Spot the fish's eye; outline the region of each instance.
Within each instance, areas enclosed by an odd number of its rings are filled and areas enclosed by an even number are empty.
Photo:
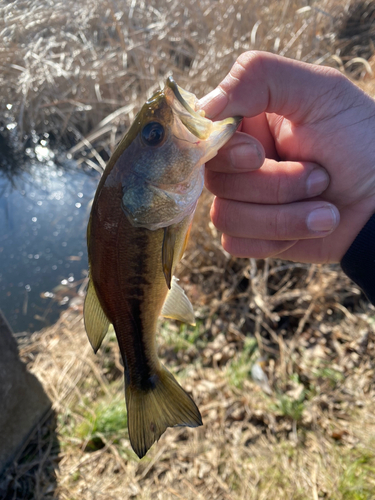
[[[163,141],[165,133],[164,128],[160,123],[156,122],[149,122],[142,130],[142,138],[144,142],[148,145],[153,146],[157,146]]]

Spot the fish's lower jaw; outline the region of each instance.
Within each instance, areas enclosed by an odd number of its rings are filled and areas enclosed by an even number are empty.
[[[227,141],[231,138],[238,128],[241,122],[242,117],[231,117],[220,121],[212,122],[212,130],[206,141],[202,141],[204,153],[201,160],[204,163],[215,157],[219,149],[226,144]]]
[[[154,379],[154,387],[145,391],[126,383],[125,390],[128,418],[129,439],[133,449],[140,459],[148,452],[154,442],[158,440],[168,427],[182,426],[195,427],[202,425],[202,419],[199,411],[196,405],[192,399],[178,383],[171,373],[162,366],[161,370]]]

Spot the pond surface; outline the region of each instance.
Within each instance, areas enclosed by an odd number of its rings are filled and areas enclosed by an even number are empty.
[[[0,308],[4,313],[14,332],[25,331],[32,332],[56,321],[62,310],[61,303],[66,305],[87,273],[86,228],[92,201],[99,179],[99,174],[93,170],[85,171],[70,161],[64,162],[64,168],[57,167],[52,160],[53,154],[45,147],[40,146],[38,153],[45,163],[35,162],[20,176],[10,179],[0,173]],[[64,291],[74,284],[77,285],[70,295]],[[60,303],[52,298],[57,290]]]

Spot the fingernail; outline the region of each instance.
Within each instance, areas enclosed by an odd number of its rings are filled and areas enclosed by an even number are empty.
[[[327,231],[331,231],[335,227],[337,219],[336,213],[332,208],[328,207],[323,207],[325,208],[320,208],[316,209],[309,214],[307,218],[307,225],[310,230],[316,232]]]
[[[217,87],[208,94],[201,99],[199,101],[199,107],[200,109],[205,108],[209,103],[209,108],[216,107],[216,101],[221,101],[225,96],[224,94],[219,87]]]
[[[229,152],[230,160],[232,164],[236,169],[241,170],[249,170],[253,168],[260,168],[263,157],[263,153],[257,148],[256,144],[243,143],[245,144],[238,144],[230,148]],[[256,155],[257,164],[252,166],[251,163],[254,163],[254,155]]]
[[[319,168],[315,168],[310,174],[307,180],[307,194],[310,196],[316,196],[320,194],[328,187],[329,181],[329,176],[325,169]]]

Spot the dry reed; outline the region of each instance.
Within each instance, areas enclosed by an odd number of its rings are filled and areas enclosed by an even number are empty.
[[[94,130],[98,134],[106,134],[105,141],[106,149],[113,146],[117,125],[121,125],[121,130],[129,124],[146,96],[161,86],[167,75],[172,73],[182,87],[192,90],[200,96],[215,86],[226,73],[238,55],[245,50],[258,49],[271,51],[302,60],[335,65],[343,64],[333,47],[335,40],[334,26],[339,24],[347,6],[333,0],[322,0],[309,7],[304,2],[287,0],[280,2],[262,0],[251,5],[243,0],[235,0],[229,4],[221,0],[193,1],[182,3],[177,0],[144,2],[129,0],[123,2],[86,0],[78,3],[72,0],[56,1],[17,0],[0,6],[1,59],[0,76],[2,95],[0,110],[4,126],[10,123],[17,124],[18,137],[22,140],[33,129],[39,134],[49,132],[52,137],[74,141]]]

